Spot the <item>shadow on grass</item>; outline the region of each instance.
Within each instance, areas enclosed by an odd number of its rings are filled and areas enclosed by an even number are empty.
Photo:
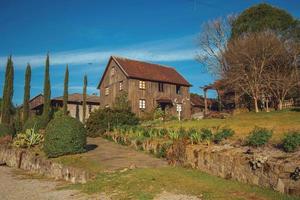
[[[291,111],[296,112],[300,112],[300,107],[298,107],[290,109]]]
[[[87,144],[85,148],[87,152],[88,151],[91,151],[97,148],[98,146],[99,145],[91,144]]]

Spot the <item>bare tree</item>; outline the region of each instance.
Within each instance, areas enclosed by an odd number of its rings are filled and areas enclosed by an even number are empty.
[[[245,93],[252,97],[254,102],[255,111],[259,113],[258,103],[259,99],[264,95],[267,90],[266,79],[265,79],[268,68],[278,55],[279,55],[280,51],[275,48],[278,46],[278,39],[274,33],[268,32],[261,32],[259,33],[251,33],[245,34],[241,36],[230,41],[228,44],[226,52],[223,54],[223,58],[226,62],[226,68],[223,72],[222,77],[232,84],[241,89]]]
[[[292,88],[296,87],[299,81],[298,66],[298,59],[300,55],[299,48],[299,44],[289,41],[282,41],[277,36],[277,42],[274,38],[274,49],[276,49],[276,55],[268,67],[265,77],[267,87],[271,95],[276,99],[277,103],[277,109],[282,110],[284,101],[288,93]]]
[[[221,73],[226,66],[226,63],[222,55],[223,55],[226,50],[228,40],[229,40],[231,32],[231,25],[234,19],[234,16],[229,16],[225,18],[219,18],[209,22],[205,23],[202,27],[202,31],[198,39],[199,52],[197,53],[196,60],[200,62],[209,72],[218,77],[219,77]]]

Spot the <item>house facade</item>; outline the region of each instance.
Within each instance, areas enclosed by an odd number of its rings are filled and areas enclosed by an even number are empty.
[[[133,112],[138,116],[141,117],[146,114],[152,112],[159,107],[170,115],[179,116],[184,119],[188,119],[191,115],[190,102],[190,96],[189,89],[191,84],[184,79],[174,68],[164,66],[130,59],[113,56],[111,56],[105,70],[99,83],[98,88],[100,91],[100,104],[102,108],[112,106],[117,96],[122,92],[126,92]]]
[[[69,115],[74,118],[76,118],[81,121],[83,121],[83,95],[78,93],[73,93],[75,94],[69,94],[68,99],[68,104],[67,104]],[[29,103],[30,111],[31,116],[37,115],[41,115],[43,111],[44,98],[42,94],[39,94],[31,99]],[[86,120],[89,117],[91,112],[99,108],[99,96],[93,95],[87,95],[87,99],[86,104],[87,102],[86,115]],[[63,97],[61,96],[62,97],[58,97],[51,99],[51,104],[52,108],[57,109],[59,109],[63,107]]]

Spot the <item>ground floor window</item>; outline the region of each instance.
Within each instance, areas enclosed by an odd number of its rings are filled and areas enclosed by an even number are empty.
[[[140,99],[139,102],[139,108],[141,109],[145,109],[146,107],[146,100],[142,99]]]

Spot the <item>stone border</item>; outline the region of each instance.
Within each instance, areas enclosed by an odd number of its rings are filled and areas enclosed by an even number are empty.
[[[65,180],[72,183],[86,183],[90,176],[88,172],[83,170],[67,166],[57,163],[51,161],[41,157],[33,154],[27,150],[21,149],[10,148],[5,146],[0,146],[0,164],[4,165],[5,164],[10,167],[17,168],[32,172],[48,177],[53,178],[56,180]]]
[[[114,132],[109,132],[104,135],[104,138],[114,141],[114,142],[129,146],[137,150],[142,150],[157,155],[162,149],[164,146],[168,149],[163,149],[166,154],[164,156],[167,160],[169,164],[182,166],[201,170],[201,171],[227,179],[232,179],[244,183],[270,188],[279,192],[293,195],[300,196],[300,152],[290,153],[286,153],[274,148],[270,147],[251,149],[249,147],[235,146],[229,144],[221,145],[202,145],[192,145],[180,140],[170,145],[164,145],[165,141],[161,140],[157,141],[150,138],[141,142],[138,142],[134,139],[130,139],[130,137]]]

